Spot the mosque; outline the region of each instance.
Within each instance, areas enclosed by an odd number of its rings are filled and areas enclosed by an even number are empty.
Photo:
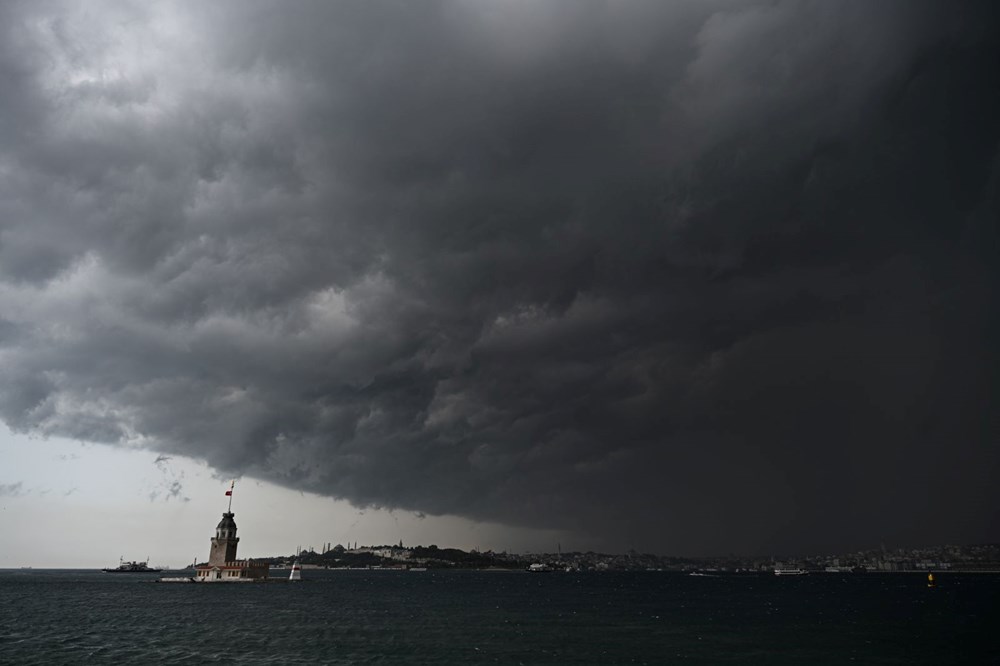
[[[262,582],[268,579],[269,563],[265,560],[237,559],[237,548],[239,540],[233,512],[231,510],[233,485],[226,493],[230,498],[228,511],[222,514],[222,519],[216,529],[215,536],[211,538],[211,547],[208,563],[196,567],[195,582]]]

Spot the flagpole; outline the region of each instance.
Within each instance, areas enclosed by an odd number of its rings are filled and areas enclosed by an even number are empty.
[[[230,492],[228,493],[229,499],[229,503],[227,511],[229,513],[231,513],[231,507],[233,494],[234,484],[234,480],[231,484]]]

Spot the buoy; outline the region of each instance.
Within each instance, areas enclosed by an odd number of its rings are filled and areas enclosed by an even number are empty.
[[[929,573],[927,579],[927,587],[930,588],[934,588],[935,586],[935,580],[933,574],[934,573]]]
[[[301,568],[299,564],[298,559],[293,563],[289,578],[289,581],[301,581]]]

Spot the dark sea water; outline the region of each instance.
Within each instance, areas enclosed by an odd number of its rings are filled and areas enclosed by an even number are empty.
[[[540,573],[348,571],[305,571],[302,584],[154,584],[155,575],[118,575],[84,571],[0,571],[0,664],[480,664],[1000,664],[1000,576],[941,574],[936,589],[927,589],[923,575],[823,574],[795,577],[759,575],[701,578],[672,573]]]

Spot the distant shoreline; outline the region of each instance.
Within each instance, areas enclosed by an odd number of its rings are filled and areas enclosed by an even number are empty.
[[[442,572],[467,573],[511,573],[515,574],[532,573],[523,569],[507,568],[493,568],[443,567],[418,570],[388,567],[314,567],[310,571],[353,572],[365,572],[438,573]],[[1000,569],[967,569],[934,568],[930,569],[898,570],[875,570],[859,572],[829,572],[821,570],[808,570],[809,575],[831,576],[835,575],[854,576],[929,574],[942,575],[961,575],[1000,574]],[[620,569],[580,570],[569,572],[559,571],[545,572],[558,575],[564,573],[581,574],[611,574],[622,573],[645,574],[688,574],[699,569],[628,570]],[[34,567],[27,569],[20,567],[0,567],[0,572],[36,573],[47,572],[77,572],[104,573],[98,568],[68,567],[58,567],[48,568]],[[717,577],[761,577],[774,576],[772,571],[717,571]],[[140,579],[153,577],[151,571],[149,575],[137,574],[125,577],[121,576],[114,578]],[[159,573],[180,574],[188,570],[182,569],[170,569]],[[270,571],[289,571],[281,568]]]

